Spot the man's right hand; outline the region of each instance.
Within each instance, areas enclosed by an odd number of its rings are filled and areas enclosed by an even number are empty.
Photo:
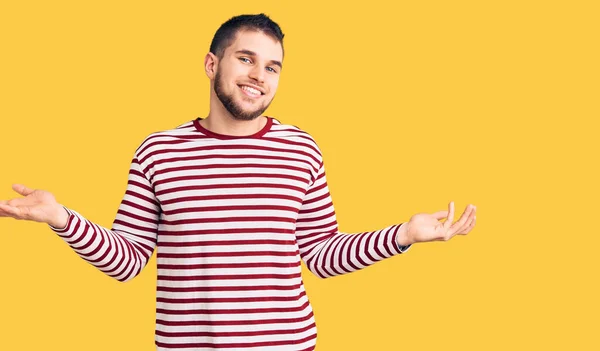
[[[0,200],[0,217],[11,217],[20,220],[28,220],[45,223],[55,228],[62,228],[66,227],[69,215],[62,205],[59,204],[51,193],[43,190],[38,189],[34,190],[20,184],[13,184],[12,189],[25,197],[8,200]]]

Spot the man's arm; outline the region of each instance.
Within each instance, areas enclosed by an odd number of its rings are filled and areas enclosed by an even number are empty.
[[[160,214],[160,206],[154,194],[153,188],[145,175],[139,160],[135,156],[131,163],[126,193],[121,203],[115,220],[110,230],[91,222],[78,213],[59,204],[50,192],[39,189],[31,189],[21,184],[13,184],[13,189],[24,197],[7,200],[0,200],[0,217],[11,217],[18,220],[25,220],[45,223],[70,245],[79,256],[111,277],[124,282],[136,276],[147,263],[155,248]]]
[[[57,214],[44,221],[55,232],[82,258],[109,276],[123,282],[127,281],[137,276],[146,265],[152,254],[156,245],[160,208],[151,184],[144,173],[138,160],[135,156],[131,162],[126,191],[111,229],[104,228],[88,220],[77,212],[61,205],[55,204]]]
[[[352,272],[363,268],[389,257],[406,252],[412,244],[400,245],[398,236],[403,223],[390,226],[376,231],[353,234],[339,233],[334,209],[325,174],[324,164],[322,162],[316,179],[307,192],[300,209],[296,227],[296,236],[301,256],[311,272],[320,277],[325,278]]]
[[[128,281],[138,275],[148,262],[156,246],[158,226],[160,214],[160,207],[154,193],[153,188],[143,171],[138,159],[134,157],[131,163],[126,191],[119,208],[111,229],[104,228],[88,220],[77,212],[64,206],[61,216],[66,212],[66,223],[59,228],[50,225],[61,221],[48,221],[49,227],[54,231],[82,258],[106,274],[122,282]]]

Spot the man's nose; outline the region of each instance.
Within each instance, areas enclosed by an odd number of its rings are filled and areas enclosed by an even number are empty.
[[[264,83],[264,75],[265,73],[263,68],[259,65],[255,65],[251,70],[250,73],[250,77],[262,83],[263,81]]]

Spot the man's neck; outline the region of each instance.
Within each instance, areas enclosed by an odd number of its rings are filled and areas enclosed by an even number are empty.
[[[235,136],[245,136],[257,133],[264,128],[267,122],[267,118],[264,116],[260,116],[252,120],[237,120],[229,115],[210,113],[207,117],[203,119],[199,122],[203,127],[212,132],[224,135]]]

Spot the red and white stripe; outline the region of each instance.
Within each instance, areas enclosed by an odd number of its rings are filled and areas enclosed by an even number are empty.
[[[111,230],[94,224],[72,209],[66,208],[70,215],[66,228],[51,228],[69,244],[78,255],[111,277],[124,282],[139,274],[157,247],[157,298],[155,342],[158,350],[186,349],[203,350],[313,350],[316,342],[316,327],[312,309],[303,286],[300,259],[304,261],[311,272],[322,278],[348,273],[406,251],[396,245],[396,236],[401,223],[377,231],[352,234],[340,233],[327,183],[321,152],[312,137],[295,126],[285,125],[269,117],[266,127],[255,135],[247,137],[228,137],[205,130],[196,119],[171,130],[150,134],[135,152],[130,168],[127,188]]]

